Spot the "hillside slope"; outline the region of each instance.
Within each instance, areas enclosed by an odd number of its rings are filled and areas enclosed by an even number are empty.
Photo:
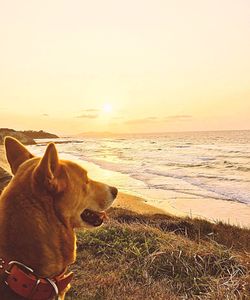
[[[77,261],[72,267],[75,273],[75,277],[70,291],[66,299],[88,300],[101,299],[115,299],[119,300],[132,299],[164,300],[169,299],[205,299],[209,300],[230,299],[250,299],[250,230],[220,223],[215,224],[202,220],[176,217],[165,215],[141,215],[121,209],[111,209],[110,214],[111,219],[109,223],[96,230],[90,231],[78,231],[78,250]]]

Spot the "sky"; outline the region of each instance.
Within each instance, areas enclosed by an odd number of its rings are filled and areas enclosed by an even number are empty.
[[[94,0],[90,1],[80,0],[24,0],[0,0],[0,127],[19,129],[45,130],[63,135],[94,131],[125,132],[123,133],[146,132],[217,130],[250,129],[250,0],[125,0]]]

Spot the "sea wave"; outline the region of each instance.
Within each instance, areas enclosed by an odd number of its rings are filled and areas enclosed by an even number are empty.
[[[220,134],[214,133],[198,133],[166,134],[156,137],[155,135],[120,138],[108,138],[104,139],[90,138],[74,140],[64,139],[58,141],[57,147],[61,155],[91,162],[103,169],[113,171],[117,173],[128,175],[130,179],[128,185],[128,177],[123,181],[119,181],[117,184],[124,189],[133,189],[136,193],[144,186],[144,193],[151,194],[152,190],[157,190],[156,197],[163,199],[167,191],[173,191],[187,195],[195,195],[202,198],[209,197],[216,199],[221,199],[250,203],[249,197],[250,193],[250,132],[225,132]],[[44,151],[45,143],[31,147],[38,153]],[[133,180],[137,181],[133,184]]]

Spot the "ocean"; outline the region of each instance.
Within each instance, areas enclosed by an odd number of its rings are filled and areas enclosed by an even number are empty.
[[[143,197],[152,202],[158,203],[171,199],[211,199],[241,202],[250,205],[250,131],[219,131],[217,132],[196,132],[174,133],[144,134],[113,136],[109,138],[63,138],[55,140],[59,154],[61,158],[75,160],[87,169],[90,177],[117,187],[120,191]],[[45,148],[45,140],[37,140],[37,144],[28,148],[37,155],[43,155]]]

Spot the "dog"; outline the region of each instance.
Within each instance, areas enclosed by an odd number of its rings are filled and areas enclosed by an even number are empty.
[[[6,156],[14,176],[2,193],[0,199],[0,300],[20,300],[29,299],[40,300],[63,299],[70,286],[70,281],[73,273],[67,273],[68,266],[75,262],[76,254],[76,242],[75,227],[91,228],[100,226],[106,217],[105,211],[111,206],[118,193],[117,189],[106,184],[92,180],[88,176],[87,171],[72,161],[60,160],[54,143],[49,143],[42,158],[36,157],[29,152],[26,147],[14,138],[6,137],[5,142]]]

